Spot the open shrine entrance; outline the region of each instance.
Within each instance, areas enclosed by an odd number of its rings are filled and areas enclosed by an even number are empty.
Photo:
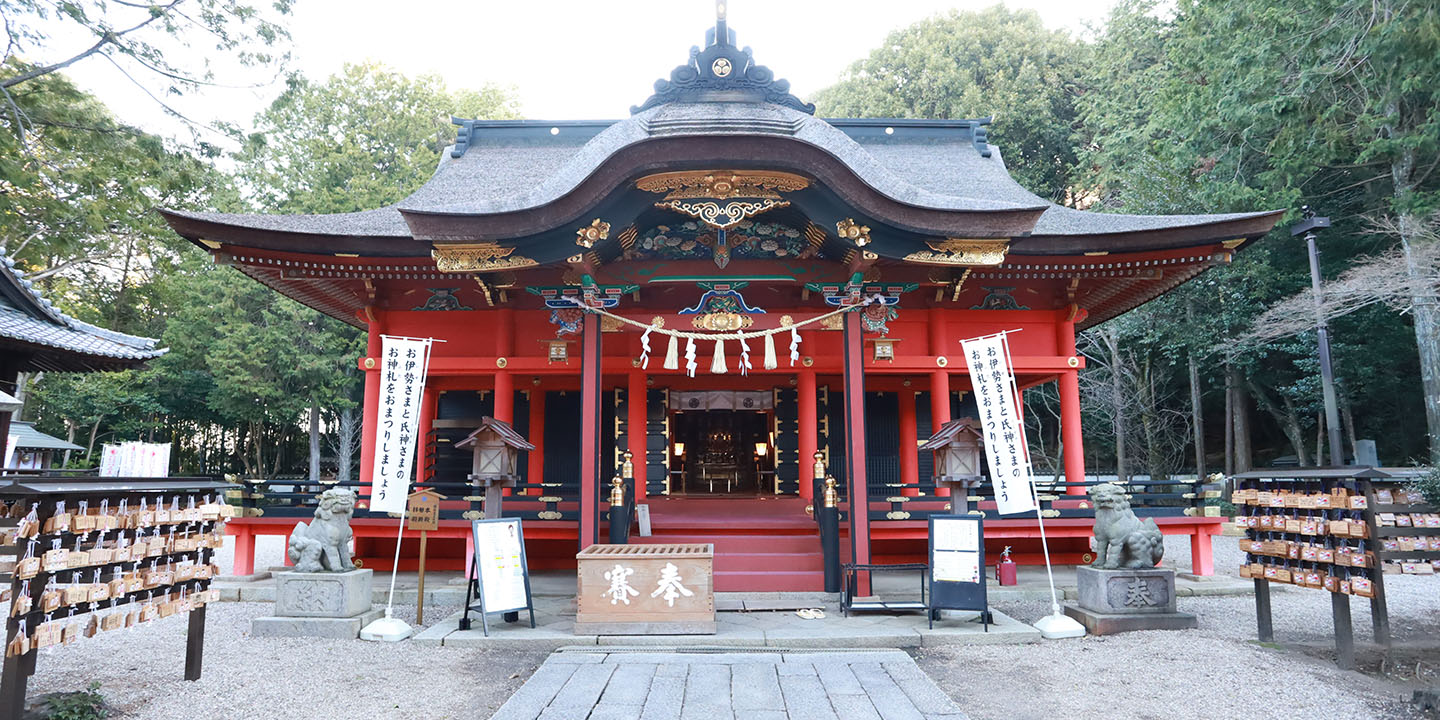
[[[769,391],[685,391],[669,393],[669,451],[672,456],[670,492],[671,496],[746,498],[780,494],[776,477],[775,427],[773,393]]]

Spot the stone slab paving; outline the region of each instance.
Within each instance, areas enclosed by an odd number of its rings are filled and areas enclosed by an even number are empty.
[[[931,629],[922,613],[895,614],[867,613],[843,617],[834,603],[814,604],[825,608],[826,617],[815,620],[803,619],[788,611],[717,612],[717,634],[709,635],[598,636],[574,634],[574,597],[536,597],[536,629],[529,628],[528,615],[522,614],[523,622],[505,624],[497,614],[491,617],[489,635],[484,634],[477,616],[472,613],[472,629],[459,631],[459,612],[427,628],[410,641],[417,644],[551,650],[574,645],[637,645],[709,647],[764,647],[798,649],[849,648],[901,648],[969,644],[1024,643],[1040,641],[1038,630],[993,609],[994,623],[984,629],[975,613],[945,611]]]
[[[496,720],[733,720],[964,720],[966,716],[902,650],[864,651],[652,652],[643,647],[617,649],[572,647],[553,654],[492,718]]]

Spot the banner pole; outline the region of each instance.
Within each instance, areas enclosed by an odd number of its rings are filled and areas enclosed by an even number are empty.
[[[1052,639],[1084,636],[1087,629],[1077,621],[1061,612],[1053,576],[1052,564],[1048,549],[1048,542],[1044,527],[1043,513],[1034,481],[1033,468],[1030,463],[1029,451],[1022,420],[1018,428],[1022,441],[1021,445],[1027,467],[1031,471],[1026,479],[1035,509],[1045,562],[1052,603],[1052,614],[1036,622],[1035,627],[1041,631],[1042,637]],[[1005,359],[1008,366],[1012,393],[1018,407],[1023,401],[1015,375],[1013,360],[1008,342],[1008,332],[999,333],[1004,350]]]
[[[407,622],[393,618],[393,606],[396,582],[398,575],[398,563],[408,511],[408,506],[401,511],[394,556],[392,564],[392,572],[384,617],[371,623],[361,630],[360,639],[396,642],[408,637],[414,632]],[[428,375],[428,367],[434,340],[429,338],[404,338],[397,336],[387,336],[398,339],[417,340],[424,342],[424,351],[419,374],[422,390]],[[421,440],[417,435],[414,445],[410,449],[415,460],[414,469],[416,482],[422,479],[423,465],[418,450]]]

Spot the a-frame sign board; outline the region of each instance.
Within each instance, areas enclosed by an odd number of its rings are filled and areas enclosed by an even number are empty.
[[[978,611],[986,633],[993,620],[988,604],[982,516],[965,515],[930,515],[928,525],[929,532],[930,600],[929,621],[931,628],[941,609]]]
[[[528,609],[531,629],[535,627],[533,604],[521,520],[517,517],[473,520],[474,553],[470,560],[472,580],[467,584],[467,595],[459,629],[468,630],[471,626],[470,614],[472,610],[479,611],[484,632],[488,637],[488,615],[492,613],[517,613]]]

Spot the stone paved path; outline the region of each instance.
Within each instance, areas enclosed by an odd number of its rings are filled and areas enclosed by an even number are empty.
[[[500,720],[882,720],[965,720],[965,716],[904,651],[749,653],[567,651],[554,653],[492,718]]]

